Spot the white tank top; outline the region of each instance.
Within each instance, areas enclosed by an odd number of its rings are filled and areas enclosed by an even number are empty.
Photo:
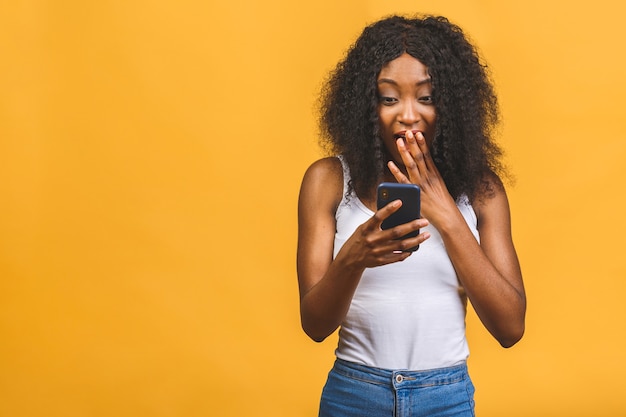
[[[456,365],[466,360],[469,354],[465,331],[465,320],[467,300],[438,231],[430,225],[422,230],[432,235],[405,261],[365,270],[354,295],[348,312],[339,330],[339,341],[335,356],[341,359],[374,367],[389,369],[425,370]],[[334,257],[359,225],[368,220],[374,213],[363,204],[353,192],[346,198],[350,176],[346,162],[340,157],[344,173],[344,193],[336,213],[336,231],[334,243]],[[457,205],[475,237],[479,240],[476,215],[467,198],[463,196]]]

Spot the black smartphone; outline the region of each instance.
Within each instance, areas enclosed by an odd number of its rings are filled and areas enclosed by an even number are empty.
[[[388,183],[382,183],[378,186],[377,193],[377,208],[379,209],[385,206],[391,202],[398,199],[402,201],[402,206],[382,222],[381,229],[388,229],[414,220],[420,218],[420,188],[414,184]],[[419,230],[401,237],[401,239],[418,236]],[[417,251],[420,245],[416,246],[405,251]]]

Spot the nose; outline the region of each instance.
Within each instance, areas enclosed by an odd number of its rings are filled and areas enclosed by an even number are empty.
[[[404,100],[400,113],[398,118],[399,122],[405,126],[410,127],[416,124],[420,121],[420,115],[418,109],[418,103],[413,100]]]

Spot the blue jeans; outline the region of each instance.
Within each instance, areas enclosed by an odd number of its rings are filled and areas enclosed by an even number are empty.
[[[322,394],[319,417],[413,417],[474,416],[474,387],[468,374],[466,364],[445,368],[422,371],[396,371],[370,367],[337,359],[330,373]]]

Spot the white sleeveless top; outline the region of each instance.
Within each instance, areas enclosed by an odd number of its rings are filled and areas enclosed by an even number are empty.
[[[465,320],[467,300],[445,248],[441,236],[435,228],[430,225],[422,230],[430,233],[431,237],[420,245],[419,249],[403,262],[366,269],[358,285],[347,314],[339,330],[339,341],[335,356],[341,359],[374,367],[389,369],[423,370],[453,366],[465,361],[469,354],[465,331]],[[346,198],[350,176],[346,162],[340,157],[344,172],[344,193],[336,213],[336,231],[334,243],[334,257],[359,225],[368,220],[374,213],[363,204],[353,192]],[[467,198],[463,196],[457,205],[475,237],[479,240],[476,215]]]

